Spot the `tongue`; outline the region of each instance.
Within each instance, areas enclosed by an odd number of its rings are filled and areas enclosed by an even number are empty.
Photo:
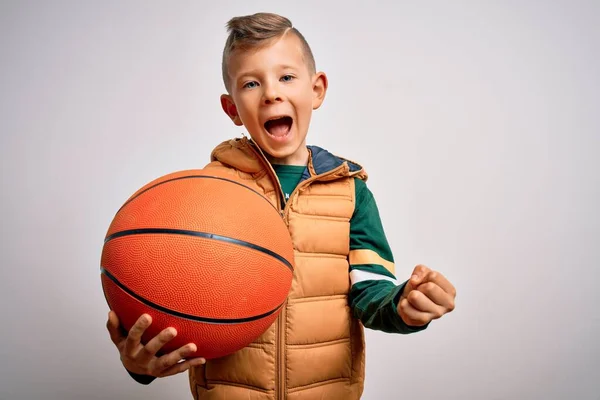
[[[264,125],[270,134],[276,137],[282,137],[288,134],[290,127],[290,123],[289,118],[283,118],[275,120],[269,121]]]

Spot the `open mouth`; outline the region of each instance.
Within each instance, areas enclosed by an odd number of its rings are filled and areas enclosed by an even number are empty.
[[[275,137],[283,137],[287,135],[290,131],[293,123],[293,119],[288,116],[282,116],[284,117],[279,117],[268,120],[264,125],[265,128],[269,134]]]

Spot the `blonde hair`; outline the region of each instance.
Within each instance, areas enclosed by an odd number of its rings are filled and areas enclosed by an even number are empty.
[[[302,45],[305,61],[311,73],[316,73],[315,61],[309,45],[304,37],[297,29],[293,27],[290,20],[280,15],[269,13],[257,13],[252,15],[235,17],[228,21],[226,26],[229,33],[223,53],[222,64],[222,73],[225,86],[228,92],[230,91],[230,85],[228,71],[228,64],[231,53],[236,50],[240,50],[245,51],[250,49],[259,48],[272,39],[281,37],[290,31],[300,39]]]

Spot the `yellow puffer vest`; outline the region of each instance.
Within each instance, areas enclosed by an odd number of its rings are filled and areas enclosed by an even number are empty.
[[[240,351],[222,358],[208,361],[206,365],[190,369],[190,386],[195,399],[206,400],[266,400],[303,399],[352,400],[360,398],[363,390],[365,358],[363,328],[359,321],[353,318],[347,299],[350,287],[348,262],[350,222],[355,206],[354,175],[366,180],[366,175],[362,169],[351,172],[347,161],[337,158],[339,165],[327,172],[316,175],[312,152],[308,166],[311,177],[301,182],[289,199],[282,213],[291,235],[295,250],[295,268],[292,286],[286,304],[275,323],[256,341]],[[212,152],[212,162],[205,168],[219,168],[235,175],[263,194],[281,210],[281,191],[275,173],[260,150],[245,138],[223,142]]]

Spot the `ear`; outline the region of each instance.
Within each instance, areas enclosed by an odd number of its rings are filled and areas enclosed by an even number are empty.
[[[324,101],[328,86],[328,80],[326,74],[323,72],[319,72],[314,75],[313,80],[313,110],[318,109]]]
[[[243,124],[237,111],[237,108],[231,96],[227,94],[223,94],[220,98],[221,103],[223,111],[228,115],[236,126],[242,126]]]

